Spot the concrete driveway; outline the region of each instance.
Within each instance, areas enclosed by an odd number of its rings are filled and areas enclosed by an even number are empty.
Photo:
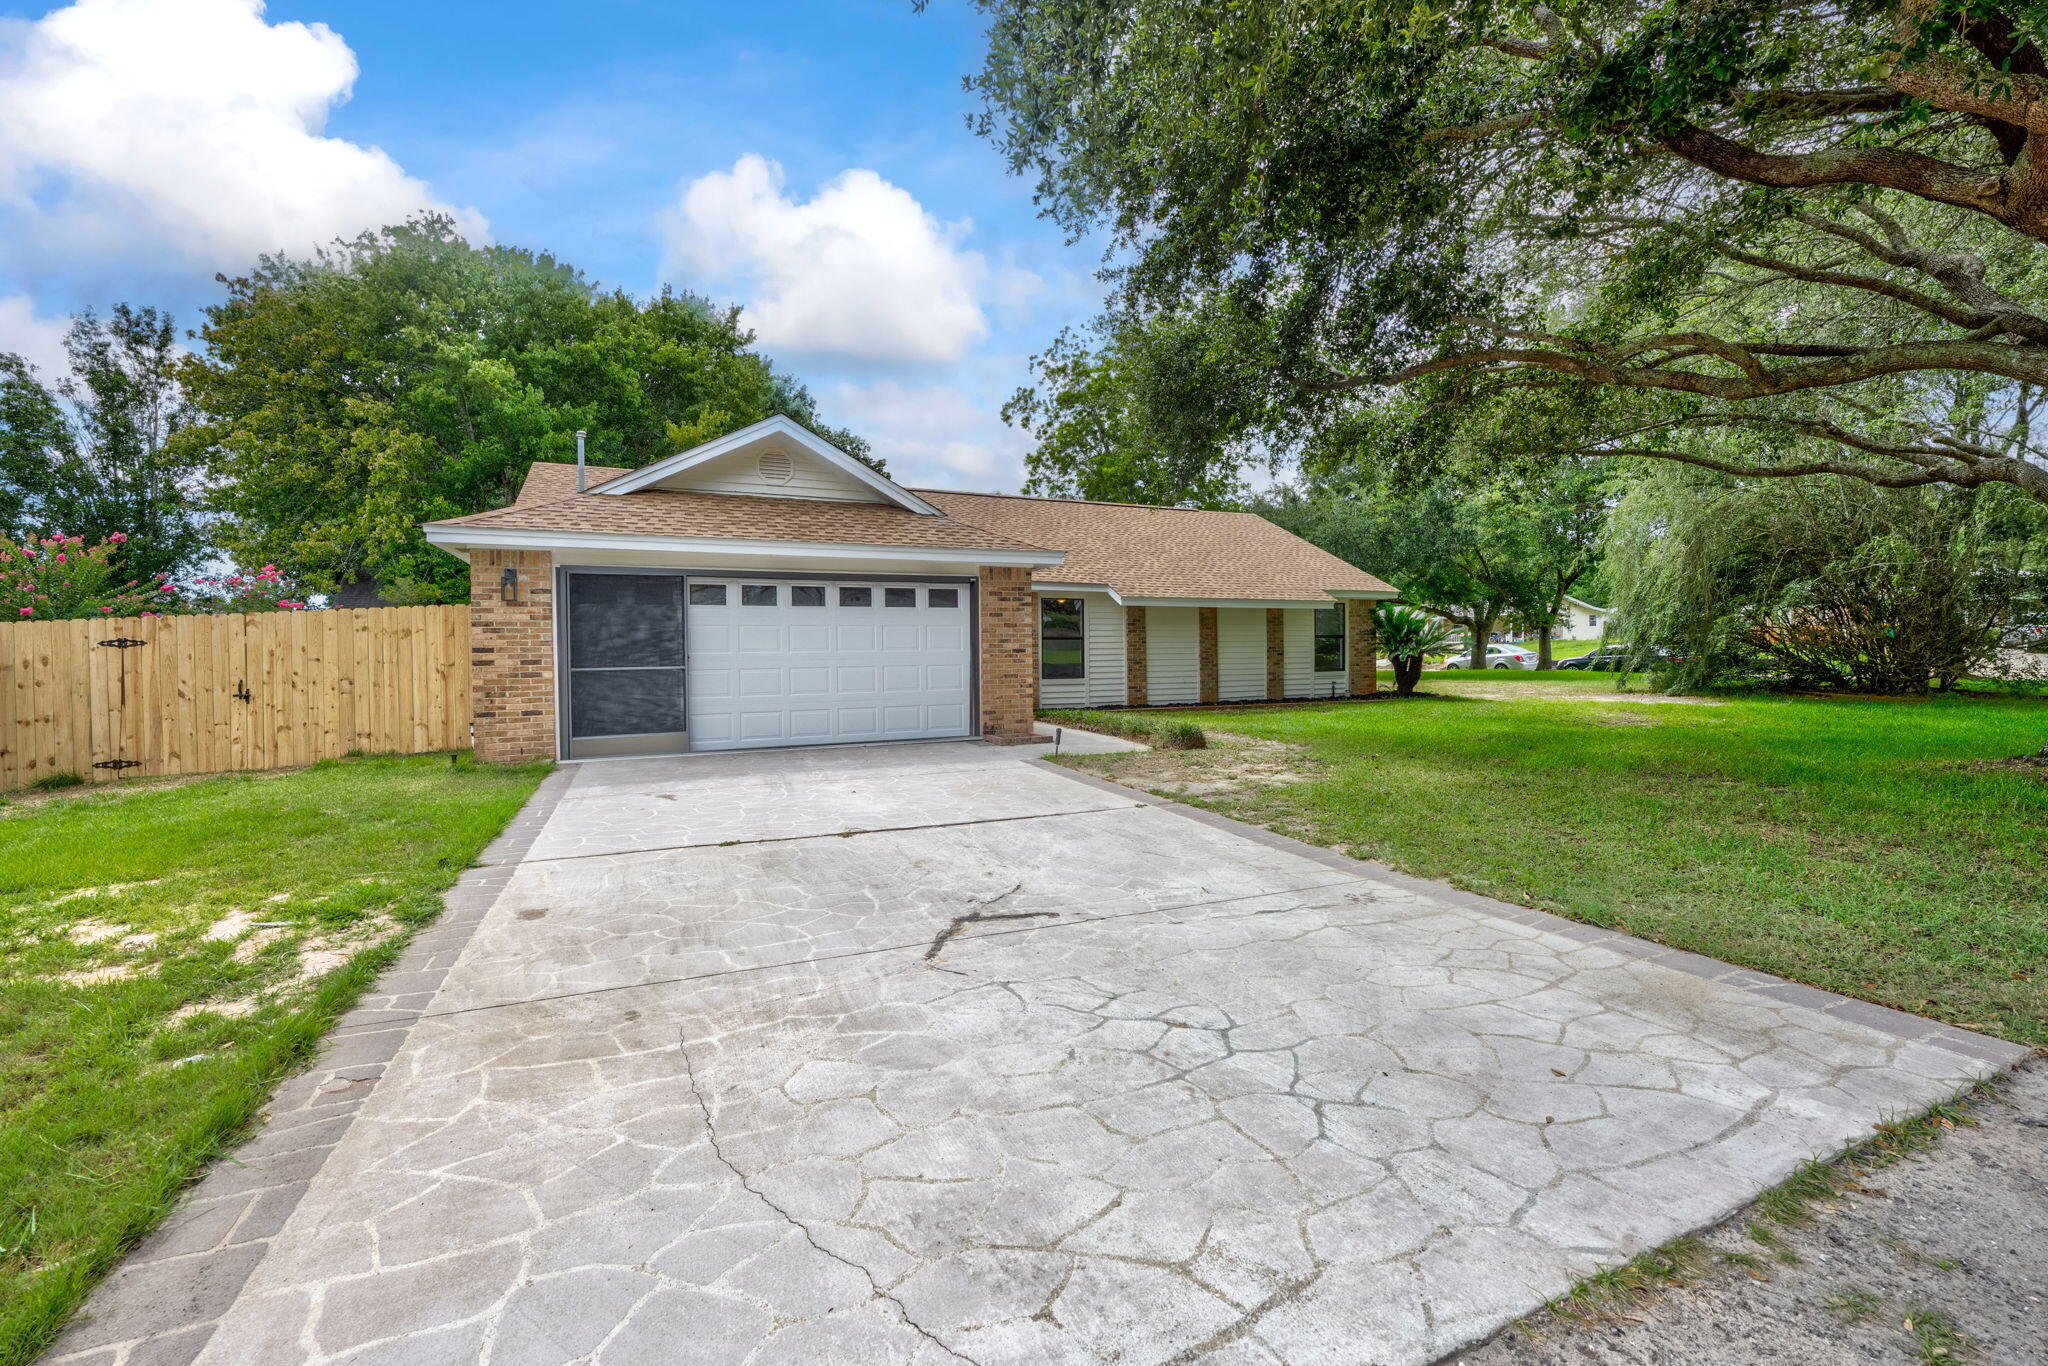
[[[529,816],[517,864],[485,874],[489,908],[437,930],[427,949],[454,961],[342,1031],[337,1050],[386,1039],[393,1060],[233,1290],[175,1356],[210,1363],[902,1363],[1424,1363],[1486,1335],[1595,1268],[1722,1217],[1794,1167],[2021,1056],[2009,1046],[1402,876],[1030,762],[1030,753],[959,743],[587,763],[549,781],[552,805]],[[118,1276],[65,1360],[168,1361],[123,1331]]]

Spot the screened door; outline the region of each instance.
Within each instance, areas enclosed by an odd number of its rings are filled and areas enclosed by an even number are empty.
[[[680,575],[572,572],[567,575],[568,757],[682,752],[686,749],[684,580]]]

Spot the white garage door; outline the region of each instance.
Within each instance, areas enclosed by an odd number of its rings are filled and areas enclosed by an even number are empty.
[[[965,736],[971,734],[971,600],[967,584],[717,578],[692,576],[688,583],[686,684],[690,748],[696,750]]]

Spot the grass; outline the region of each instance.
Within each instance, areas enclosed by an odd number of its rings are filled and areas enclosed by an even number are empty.
[[[2034,1045],[2048,1045],[2048,922],[2041,914],[2048,867],[2048,769],[1998,763],[2048,741],[2048,698],[1938,697],[1921,700],[1752,696],[1677,701],[1615,700],[1616,676],[1489,671],[1424,675],[1426,696],[1391,705],[1332,704],[1205,714],[1207,728],[1301,747],[1290,767],[1302,779],[1194,797],[1230,814],[1477,891]],[[1067,761],[1147,783],[1147,767],[1228,765],[1228,749],[1201,756],[1094,756]]]
[[[229,1148],[279,1080],[308,1058],[321,1035],[397,952],[407,934],[439,913],[439,897],[527,798],[542,769],[481,767],[444,756],[331,761],[292,773],[226,776],[148,790],[105,789],[0,807],[0,1366],[29,1363],[118,1255],[159,1219],[203,1164]]]
[[[1043,711],[1039,718],[1051,724],[1119,736],[1151,745],[1154,749],[1193,750],[1207,748],[1207,737],[1201,726],[1188,719],[1142,712],[1116,712],[1073,709]]]

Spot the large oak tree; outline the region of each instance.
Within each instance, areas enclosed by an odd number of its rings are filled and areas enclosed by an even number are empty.
[[[1841,473],[1888,486],[2008,484],[2048,503],[2048,464],[2027,420],[2048,377],[2048,64],[2043,0],[1571,0],[1553,5],[1474,0],[978,0],[990,20],[989,55],[970,85],[985,99],[984,128],[1071,231],[1106,233],[1116,256],[1112,304],[1095,341],[1122,371],[1160,351],[1140,338],[1209,336],[1133,389],[1164,410],[1202,418],[1214,460],[1247,448],[1312,449],[1387,385],[1409,384],[1440,411],[1525,410],[1524,449],[1667,457],[1747,476]]]

